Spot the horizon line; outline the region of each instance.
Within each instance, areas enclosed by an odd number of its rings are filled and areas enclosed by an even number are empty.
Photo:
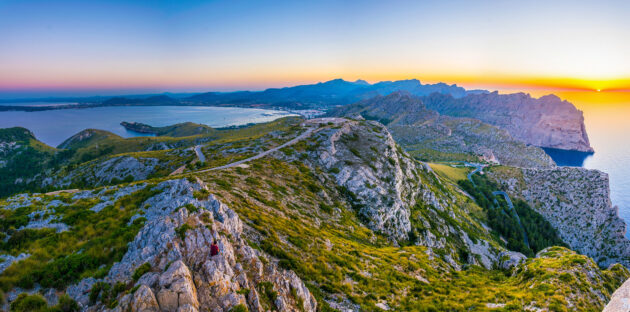
[[[128,86],[104,86],[100,87],[88,86],[76,86],[72,87],[60,86],[40,86],[6,87],[0,86],[0,100],[25,99],[30,98],[35,99],[81,97],[103,97],[160,94],[158,95],[171,93],[175,94],[221,92],[226,93],[242,91],[260,92],[270,89],[276,89],[306,85],[311,85],[338,80],[352,83],[362,81],[372,85],[382,82],[388,82],[416,80],[423,85],[445,84],[450,86],[454,85],[469,90],[484,90],[489,92],[498,91],[507,91],[515,93],[533,91],[566,92],[630,92],[630,79],[594,80],[586,80],[571,78],[510,79],[503,79],[492,81],[485,79],[479,79],[478,83],[469,77],[459,82],[444,82],[458,79],[429,79],[425,80],[418,78],[382,79],[384,80],[336,78],[325,80],[297,81],[289,84],[272,86],[252,84],[226,85],[218,85],[160,86],[142,85]],[[596,83],[604,85],[608,83],[610,87],[597,87]],[[12,96],[2,97],[3,94]]]

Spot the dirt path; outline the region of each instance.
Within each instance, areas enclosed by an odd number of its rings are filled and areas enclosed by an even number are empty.
[[[254,156],[238,161],[232,163],[217,167],[196,171],[198,173],[211,171],[225,169],[233,167],[238,166],[247,162],[262,158],[285,147],[292,145],[310,136],[314,133],[320,130],[320,128],[310,128],[300,135],[289,141],[276,147],[262,152]]]

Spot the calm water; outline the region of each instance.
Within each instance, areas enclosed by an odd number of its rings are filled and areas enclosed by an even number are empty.
[[[0,106],[4,105],[5,106],[61,106],[65,105],[78,104],[77,102],[0,102]]]
[[[158,106],[151,107],[104,107],[84,109],[68,109],[31,112],[0,112],[0,128],[19,126],[31,130],[40,141],[52,146],[57,146],[66,139],[84,129],[91,128],[106,130],[124,137],[140,136],[141,134],[130,132],[120,125],[120,121],[134,121],[156,126],[165,126],[188,121],[207,125],[213,127],[221,127],[271,121],[281,117],[293,115],[287,112],[270,110],[242,108],[204,107]]]

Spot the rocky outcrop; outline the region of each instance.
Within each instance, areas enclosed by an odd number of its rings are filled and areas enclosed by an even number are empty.
[[[400,151],[392,137],[382,125],[376,123],[372,124],[372,129],[357,122],[344,119],[337,119],[339,128],[322,130],[325,138],[313,157],[319,166],[333,173],[337,184],[343,187],[359,212],[368,222],[368,226],[373,230],[383,232],[396,239],[405,239],[411,229],[411,224],[409,219],[410,209],[415,203],[420,194],[421,190],[414,186],[418,184],[417,171],[424,168],[417,168],[416,162]],[[433,194],[427,193],[425,197],[433,199],[432,205],[442,205]],[[409,181],[415,179],[415,184]],[[326,122],[328,118],[321,121]],[[378,133],[377,137],[374,132]]]
[[[8,255],[6,254],[0,255],[0,273],[1,273],[14,263],[25,259],[31,256],[28,254],[23,253],[16,256]]]
[[[62,187],[67,186],[78,180],[83,180],[89,185],[100,185],[109,184],[118,181],[132,181],[145,179],[156,170],[156,168],[160,162],[157,158],[149,158],[126,156],[117,156],[98,163],[84,165],[70,172],[70,174],[64,177],[58,182],[54,183],[55,186]]]
[[[317,171],[327,173],[327,177],[332,177],[341,195],[345,196],[351,206],[358,214],[361,221],[373,231],[383,233],[396,243],[410,240],[416,244],[428,247],[431,254],[450,253],[444,258],[448,263],[458,269],[462,267],[455,259],[459,258],[463,263],[472,263],[491,268],[497,260],[498,254],[497,246],[493,246],[483,239],[471,239],[461,226],[455,223],[464,219],[468,212],[454,211],[449,207],[458,207],[462,204],[451,194],[439,191],[439,187],[443,187],[429,166],[413,159],[397,145],[385,126],[375,121],[360,121],[341,118],[322,118],[307,121],[308,124],[330,125],[320,129],[313,140],[313,145],[305,150],[303,154],[278,155],[303,162]],[[469,251],[468,257],[464,258],[454,252],[459,248]],[[484,228],[477,228],[482,234],[475,237],[489,235]],[[445,220],[444,215],[449,215],[450,223]]]
[[[549,222],[557,231],[560,237],[574,250],[591,257],[602,267],[617,263],[630,267],[630,241],[625,237],[626,229],[626,224],[618,215],[617,207],[613,207],[610,200],[610,196],[608,175],[600,171],[569,167],[560,167],[552,170],[520,169],[493,171],[489,173],[498,181],[512,194],[524,199]]]
[[[614,292],[610,300],[602,312],[630,312],[630,279],[628,279]]]
[[[527,259],[527,257],[523,254],[519,252],[511,251],[504,251],[499,254],[499,267],[504,270],[509,270],[519,265]]]
[[[350,105],[343,106],[332,111],[328,114],[336,116],[360,117],[381,122],[385,124],[397,142],[411,152],[417,152],[422,159],[424,154],[428,154],[425,150],[433,150],[441,153],[440,160],[448,160],[449,155],[475,155],[480,159],[512,166],[542,168],[554,167],[555,163],[542,149],[528,145],[515,139],[506,131],[482,122],[476,119],[443,116],[435,111],[426,108],[421,99],[404,92],[395,92],[385,96],[379,96]]]
[[[271,257],[249,246],[242,234],[243,226],[237,214],[210,194],[206,199],[196,199],[192,193],[203,188],[202,184],[183,179],[162,182],[155,187],[164,191],[144,203],[142,217],[147,219],[146,224],[137,235],[120,262],[113,265],[107,277],[100,281],[110,284],[122,283],[128,285],[135,285],[135,291],[119,294],[115,311],[229,311],[240,304],[252,311],[276,310],[281,311],[316,311],[316,301],[299,277],[293,272],[279,268]],[[69,288],[68,293],[88,311],[102,311],[106,303],[90,303],[88,295],[96,281],[87,279]],[[213,257],[210,253],[210,244],[216,240],[221,252]],[[141,265],[150,268],[136,280],[132,278]]]
[[[464,97],[456,99],[449,95],[435,93],[422,99],[428,108],[435,110],[442,114],[458,117],[468,117],[477,119],[508,131],[511,136],[528,144],[542,147],[589,152],[593,151],[585,129],[583,113],[568,101],[564,101],[554,95],[547,95],[536,99],[525,93],[505,94],[494,93],[470,94]]]

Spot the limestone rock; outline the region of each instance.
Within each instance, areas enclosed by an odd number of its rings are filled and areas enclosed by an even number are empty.
[[[508,270],[513,268],[517,266],[527,259],[527,257],[523,254],[519,252],[511,251],[504,251],[499,254],[499,267],[504,270]]]
[[[149,287],[145,285],[141,285],[136,291],[133,296],[130,306],[132,312],[155,312],[159,311],[158,303],[152,291]]]
[[[312,148],[305,153],[307,157],[300,157],[300,161],[318,171],[328,173],[319,180],[332,178],[353,208],[358,211],[362,222],[373,231],[384,233],[395,243],[408,240],[415,234],[413,243],[435,249],[456,250],[461,247],[470,252],[471,257],[459,260],[482,265],[491,269],[498,258],[498,250],[486,241],[480,240],[473,242],[462,229],[448,225],[443,215],[448,214],[450,218],[463,220],[464,216],[457,216],[450,207],[462,205],[453,195],[438,190],[433,186],[442,182],[426,163],[418,162],[398,146],[385,126],[375,121],[361,121],[333,117],[308,120],[307,124],[331,125],[317,132],[317,139]],[[453,267],[462,268],[455,260],[460,256],[454,252],[448,258]],[[421,231],[417,231],[417,227],[412,227],[412,220],[423,224]],[[299,156],[277,153],[275,157],[288,158]],[[455,240],[460,241],[459,246],[454,245]]]
[[[475,119],[465,117],[471,116],[449,116],[441,115],[434,110],[428,109],[421,98],[402,92],[395,92],[385,96],[378,96],[353,104],[340,107],[333,110],[328,114],[335,116],[364,117],[371,120],[377,120],[383,123],[392,134],[396,141],[409,151],[418,151],[420,156],[424,155],[426,150],[434,150],[441,153],[454,154],[472,154],[477,156],[480,160],[512,166],[541,168],[554,167],[555,163],[543,150],[537,147],[528,145],[520,140],[515,138],[507,131]]]
[[[626,229],[626,224],[618,215],[617,207],[613,207],[610,199],[609,180],[607,174],[597,170],[569,167],[559,167],[551,170],[535,169],[515,169],[488,173],[514,196],[523,198],[556,229],[561,239],[570,246],[573,250],[591,257],[601,266],[606,267],[616,262],[630,267],[630,241],[625,237]]]
[[[613,293],[612,297],[602,312],[630,312],[630,279],[628,279]]]
[[[193,198],[193,191],[206,187],[201,183],[181,179],[162,182],[155,187],[165,191],[147,200],[143,206],[143,217],[147,218],[145,225],[130,244],[127,252],[119,263],[115,263],[104,281],[111,284],[119,282],[131,283],[131,275],[142,263],[149,263],[152,271],[142,275],[135,284],[139,287],[132,296],[119,294],[117,311],[227,311],[240,304],[247,306],[250,311],[264,311],[271,310],[316,312],[317,302],[304,284],[294,272],[281,269],[272,261],[263,263],[260,259],[269,257],[250,247],[242,237],[242,223],[236,213],[211,195],[205,201]],[[103,309],[100,302],[90,307],[87,295],[95,280],[84,280],[70,287],[68,293],[79,302],[84,310],[99,311]],[[267,307],[257,292],[262,285],[270,285],[277,294],[276,301]],[[210,256],[210,245],[215,239],[219,243],[220,255]],[[181,206],[191,204],[198,208],[193,213]],[[185,232],[176,233],[176,229],[188,228]]]
[[[435,110],[442,114],[475,118],[505,130],[513,137],[526,143],[536,146],[588,152],[593,152],[585,129],[583,113],[568,101],[564,101],[554,95],[547,95],[536,99],[525,93],[503,94],[494,92],[482,94],[470,94],[462,98],[456,99],[449,95],[435,93],[422,99],[429,109]]]

